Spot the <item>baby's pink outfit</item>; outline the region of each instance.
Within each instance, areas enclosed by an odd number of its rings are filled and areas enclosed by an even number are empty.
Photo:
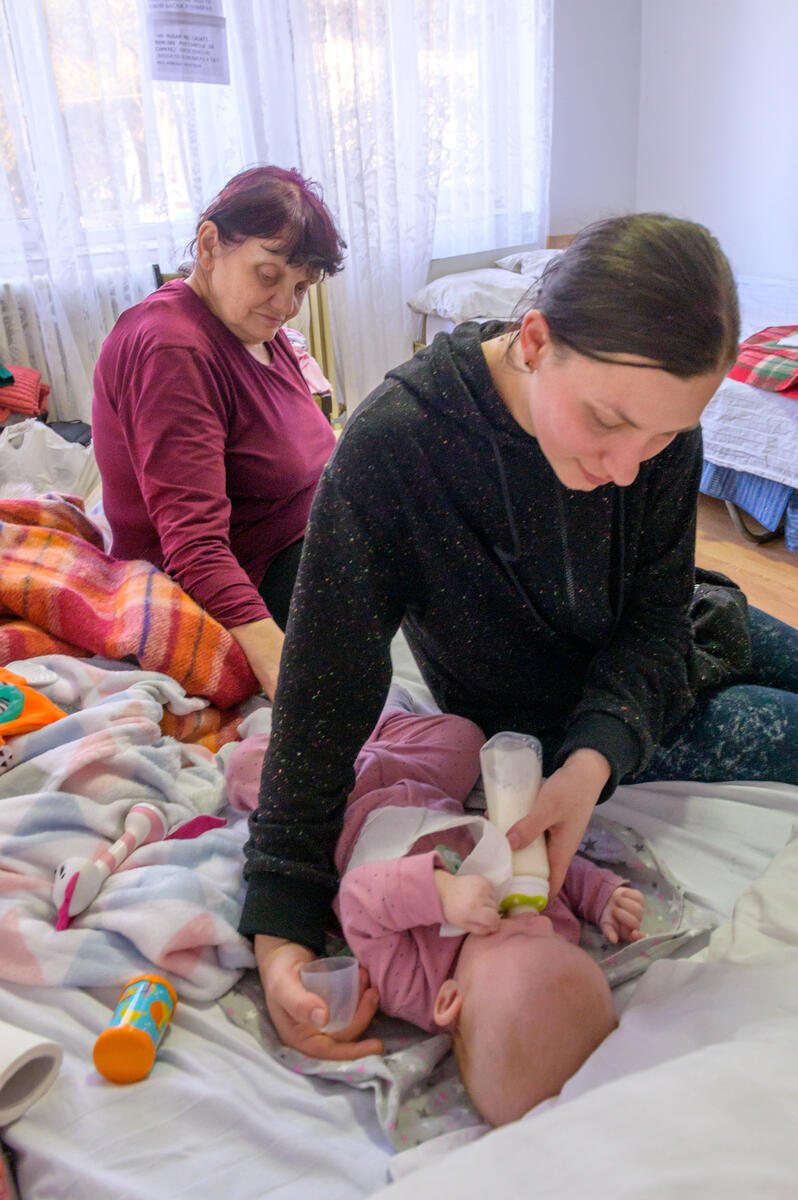
[[[432,872],[446,865],[434,846],[446,846],[465,859],[474,844],[469,832],[460,827],[421,837],[405,857],[371,862],[346,870],[367,817],[378,808],[411,806],[462,817],[464,802],[479,777],[479,751],[485,740],[483,732],[469,720],[450,714],[423,715],[387,708],[355,761],[356,783],[349,799],[334,860],[343,879],[334,906],[348,944],[379,991],[381,1011],[437,1032],[432,1014],[435,998],[442,983],[451,977],[466,934],[443,938],[438,930],[444,918]],[[596,924],[613,891],[627,881],[579,856],[571,862],[562,891],[549,902],[546,912],[557,933],[576,945],[581,934],[577,914]],[[252,737],[239,744],[231,756],[227,770],[228,797],[239,808],[255,808],[262,761],[268,737]]]

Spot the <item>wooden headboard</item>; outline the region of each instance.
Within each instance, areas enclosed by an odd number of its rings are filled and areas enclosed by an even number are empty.
[[[546,249],[563,249],[572,243],[577,234],[562,234],[560,235],[549,235],[546,240]]]
[[[437,259],[431,261],[427,278],[428,283],[449,274],[493,266],[497,259],[511,254],[539,248],[530,244],[513,246]],[[546,239],[546,249],[558,249],[566,247],[574,240],[576,234],[562,234],[558,235],[549,235]]]

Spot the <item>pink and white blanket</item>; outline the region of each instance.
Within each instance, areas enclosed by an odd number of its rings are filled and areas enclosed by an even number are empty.
[[[93,857],[118,839],[132,804],[145,800],[161,809],[171,831],[201,815],[217,814],[226,807],[222,760],[202,746],[185,744],[163,735],[159,724],[165,709],[180,716],[207,702],[186,696],[184,689],[168,676],[108,662],[53,655],[23,661],[13,667],[21,673],[35,664],[40,674],[32,684],[67,712],[67,716],[30,734],[8,740],[0,760],[0,978],[18,984],[89,987],[126,983],[132,976],[156,968],[169,977],[180,994],[194,1000],[214,1000],[230,988],[244,969],[254,964],[250,943],[236,933],[242,899],[242,847],[247,835],[246,821],[226,809],[227,822],[196,837],[167,840],[140,847],[107,879],[95,900],[63,930],[57,931],[52,885],[57,864],[71,856]]]

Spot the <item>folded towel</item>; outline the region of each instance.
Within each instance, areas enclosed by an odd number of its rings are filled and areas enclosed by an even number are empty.
[[[41,382],[41,372],[33,368],[13,365],[7,365],[7,369],[13,374],[14,382],[1,390],[0,421],[5,421],[12,412],[30,416],[37,416],[46,411],[50,386]]]

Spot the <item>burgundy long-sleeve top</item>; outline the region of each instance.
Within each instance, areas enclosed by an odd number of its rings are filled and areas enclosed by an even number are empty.
[[[113,534],[112,554],[118,558],[147,560],[169,573],[193,598],[225,627],[232,628],[270,615],[257,589],[276,554],[303,536],[319,475],[335,443],[333,432],[310,393],[285,333],[280,330],[269,345],[273,358],[268,366],[256,360],[183,280],[172,281],[123,314],[107,338],[95,368],[92,435],[103,487],[103,506]]]

